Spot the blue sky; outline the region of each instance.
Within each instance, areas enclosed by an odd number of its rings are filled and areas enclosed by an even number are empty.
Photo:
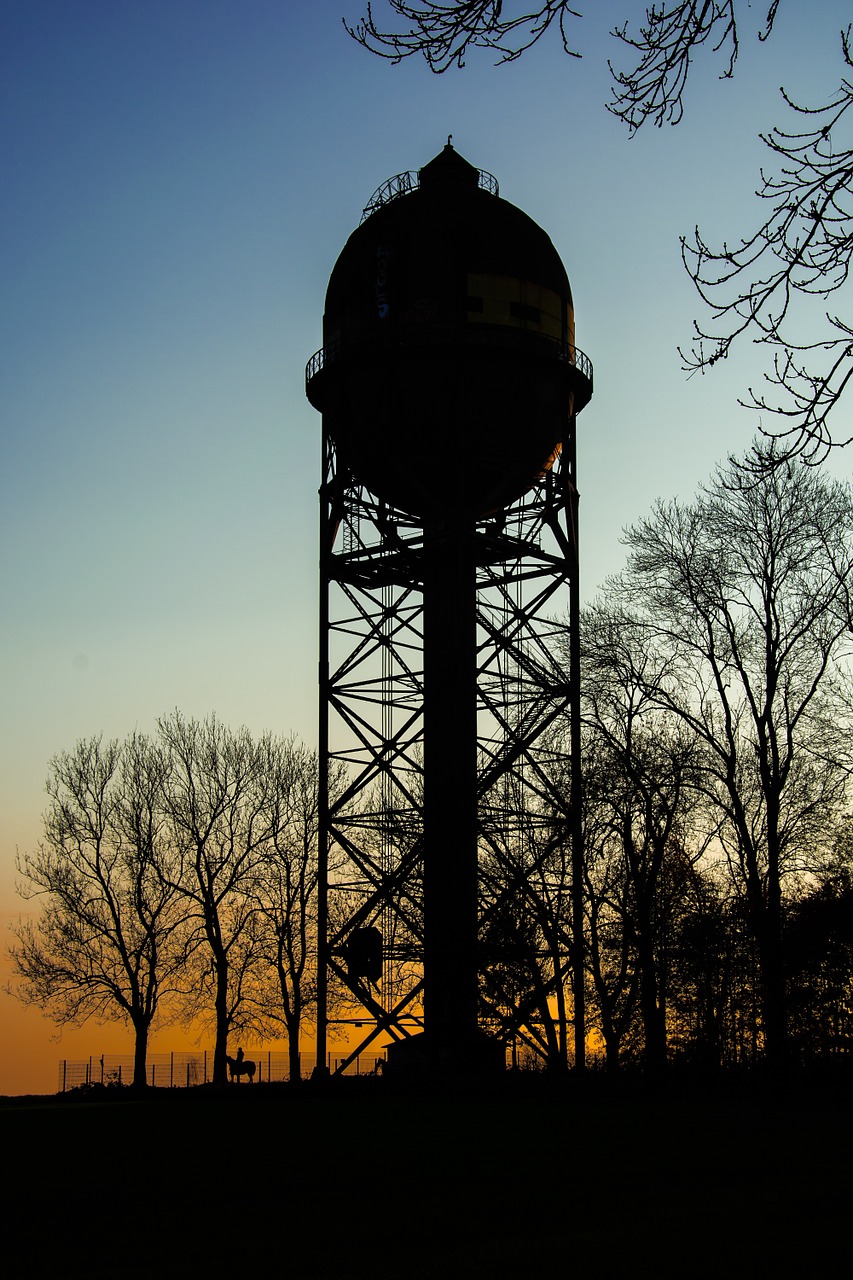
[[[586,57],[569,61],[552,38],[513,65],[495,68],[489,54],[471,55],[467,69],[435,78],[419,61],[392,67],[357,48],[340,23],[360,16],[361,0],[22,0],[4,5],[0,21],[0,230],[5,258],[0,303],[0,428],[2,432],[2,744],[0,748],[0,906],[15,914],[13,853],[36,843],[49,756],[94,733],[120,737],[176,707],[191,716],[215,711],[227,723],[315,738],[319,419],[303,396],[303,366],[319,344],[328,273],[371,193],[387,176],[423,165],[452,137],[466,159],[498,176],[502,194],[545,226],[567,266],[575,300],[578,344],[595,362],[595,397],[578,422],[585,596],[621,564],[620,531],[660,497],[689,496],[727,451],[746,449],[757,422],[736,405],[737,392],[761,377],[755,351],[747,347],[711,377],[684,379],[677,354],[699,306],[679,261],[678,237],[698,222],[712,241],[730,237],[754,222],[760,129],[780,118],[779,85],[815,101],[842,71],[837,32],[846,20],[845,4],[781,5],[776,35],[764,46],[745,30],[737,76],[724,82],[710,60],[696,64],[684,124],[631,138],[606,111],[608,57],[620,57],[607,27],[638,12],[635,2],[593,4],[577,29]],[[832,464],[840,475],[850,470],[846,454]]]

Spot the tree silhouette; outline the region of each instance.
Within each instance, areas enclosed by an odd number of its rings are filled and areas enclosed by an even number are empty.
[[[164,793],[164,804],[174,845],[181,858],[181,871],[174,885],[184,897],[195,940],[195,965],[185,992],[188,1012],[195,1017],[207,1018],[211,999],[214,1036],[213,1083],[225,1084],[227,1079],[226,1053],[229,1033],[251,1026],[255,1007],[252,998],[255,976],[263,961],[262,935],[254,894],[263,861],[276,835],[277,809],[271,802],[277,780],[274,744],[268,735],[256,743],[245,729],[230,731],[213,716],[201,721],[186,719],[177,712],[159,721],[159,734],[169,765]]]
[[[261,1018],[265,1026],[285,1030],[288,1043],[290,1080],[300,1079],[300,1041],[304,1023],[312,1019],[316,1000],[317,925],[320,765],[318,753],[291,739],[279,744],[270,761],[273,776],[269,802],[271,807],[270,840],[260,860],[252,891],[260,925],[262,954],[270,981],[261,983],[256,994]],[[334,764],[329,782],[329,794],[334,798],[341,787],[342,767]]]
[[[652,515],[626,532],[629,560],[625,573],[609,584],[610,595],[623,609],[622,628],[658,657],[647,695],[661,708],[679,717],[703,750],[704,789],[721,814],[717,837],[726,854],[733,878],[744,895],[761,965],[763,1034],[769,1060],[780,1063],[786,1057],[787,1025],[782,937],[784,885],[810,866],[846,789],[847,773],[840,760],[843,728],[827,694],[850,627],[853,578],[853,501],[848,487],[830,482],[803,464],[753,455],[723,467],[692,503],[657,503]]]
[[[581,650],[584,674],[582,705],[585,723],[599,741],[587,767],[591,785],[599,797],[597,849],[607,864],[617,863],[623,877],[621,926],[631,945],[631,959],[637,978],[646,1065],[654,1071],[666,1064],[667,1044],[664,955],[673,905],[663,890],[678,864],[696,862],[705,850],[702,838],[694,838],[693,821],[700,799],[697,783],[701,752],[695,737],[668,708],[662,709],[653,692],[663,675],[660,654],[647,648],[634,628],[625,628],[620,613],[601,604],[587,608],[581,617]]]
[[[264,1033],[286,1027],[293,1073],[298,1076],[300,1027],[313,998],[316,962],[317,802],[319,780],[317,755],[297,742],[229,730],[213,716],[199,722],[176,712],[160,721],[155,739],[134,733],[123,744],[92,739],[51,761],[44,840],[36,852],[19,859],[23,897],[42,900],[41,913],[12,928],[17,941],[9,951],[19,982],[14,992],[23,1002],[38,1006],[61,1024],[125,1017],[135,1032],[135,1083],[145,1084],[148,1032],[162,1012],[215,1032],[213,1082],[226,1082],[228,1036],[240,1029]]]
[[[43,902],[40,915],[12,927],[17,943],[9,950],[14,970],[21,980],[14,992],[24,1003],[37,1006],[59,1024],[80,1025],[91,1016],[100,1020],[127,1019],[135,1032],[134,1085],[145,1086],[148,1034],[165,1001],[174,1000],[177,981],[186,957],[185,912],[175,882],[177,864],[164,825],[162,802],[163,761],[156,749],[143,735],[133,735],[123,744],[92,738],[53,758],[47,786],[50,803],[44,819],[44,839],[35,852],[19,858],[18,867],[23,879],[19,891],[26,900]]]
[[[819,1058],[846,1061],[853,1047],[853,885],[849,871],[819,884],[789,909],[785,924],[785,949],[790,995],[792,1040],[800,1060],[807,1063]]]

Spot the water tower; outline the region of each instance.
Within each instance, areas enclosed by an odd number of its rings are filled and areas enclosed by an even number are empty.
[[[547,234],[523,212],[500,197],[495,179],[466,162],[449,144],[419,171],[397,175],[377,190],[332,270],[326,297],[322,347],[306,368],[307,396],[323,418],[323,481],[321,491],[321,749],[331,780],[322,800],[318,1053],[326,1059],[326,1027],[335,1019],[362,1030],[348,1059],[390,1042],[389,1064],[440,1072],[503,1061],[504,1044],[519,1036],[536,1047],[537,1005],[529,996],[495,997],[487,979],[496,922],[534,893],[517,851],[535,826],[561,826],[579,858],[576,416],[592,396],[592,366],[575,345],[572,297],[566,271]],[[567,984],[574,989],[575,1060],[583,1051],[581,948],[568,944],[543,963],[542,1001]],[[557,768],[553,728],[571,723],[571,776]],[[575,942],[580,938],[579,903],[574,904]]]

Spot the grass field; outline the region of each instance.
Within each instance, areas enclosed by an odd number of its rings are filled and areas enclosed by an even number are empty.
[[[291,1280],[570,1276],[578,1270],[603,1277],[807,1276],[849,1274],[853,1179],[853,1100],[844,1084],[799,1081],[769,1094],[759,1083],[645,1085],[591,1078],[585,1081],[510,1080],[486,1089],[407,1092],[381,1080],[331,1082],[324,1086],[248,1086],[162,1091],[138,1099],[126,1091],[0,1101],[5,1176],[1,1259],[5,1276],[102,1277],[276,1276]]]

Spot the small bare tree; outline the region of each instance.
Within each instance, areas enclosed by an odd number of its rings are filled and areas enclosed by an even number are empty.
[[[50,803],[44,819],[44,839],[35,852],[19,858],[20,894],[29,901],[41,900],[41,914],[12,928],[17,941],[9,951],[19,982],[14,992],[24,1003],[38,1007],[60,1025],[79,1025],[91,1017],[104,1021],[126,1018],[135,1032],[134,1085],[145,1086],[148,1035],[157,1016],[173,997],[186,952],[185,917],[175,883],[175,857],[164,824],[162,797],[163,759],[156,748],[143,735],[133,735],[123,744],[92,738],[53,758],[47,787]]]

